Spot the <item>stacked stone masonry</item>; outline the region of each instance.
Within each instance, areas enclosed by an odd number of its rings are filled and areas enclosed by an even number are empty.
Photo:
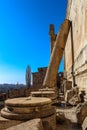
[[[87,61],[87,0],[68,0],[68,2],[66,18],[72,21],[72,27],[69,33],[69,34],[66,45],[65,50],[65,55],[64,53],[65,61],[65,71],[67,79],[68,80],[75,82],[75,84],[79,87],[80,91],[83,89],[87,92]]]
[[[38,87],[42,88],[43,81],[47,70],[47,67],[42,67],[44,68],[38,68],[38,72],[32,73],[33,79],[33,87],[37,88]]]
[[[44,78],[46,73],[47,67],[41,67],[43,68],[38,68],[38,72],[36,72],[32,73],[33,81],[33,83],[31,87],[27,88],[26,87],[24,88],[15,89],[11,89],[8,91],[7,98],[23,97],[28,96],[29,96],[32,90],[33,91],[37,91],[42,88],[44,87],[42,86]]]

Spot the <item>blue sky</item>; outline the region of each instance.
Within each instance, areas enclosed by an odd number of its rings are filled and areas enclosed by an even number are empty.
[[[28,63],[31,67],[32,72],[36,72],[38,67],[44,67],[48,66],[50,57],[50,48],[49,29],[49,24],[53,23],[55,26],[55,32],[57,33],[59,28],[61,24],[65,18],[66,10],[67,0],[0,0],[0,83],[17,83],[17,82],[21,83],[25,83],[25,73]],[[63,60],[62,63],[60,67],[60,71],[64,70],[63,69]]]

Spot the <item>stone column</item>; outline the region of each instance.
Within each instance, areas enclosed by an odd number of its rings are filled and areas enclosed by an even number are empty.
[[[46,74],[43,84],[44,87],[57,87],[55,86],[56,84],[56,78],[58,71],[58,67],[59,69],[60,62],[62,58],[66,43],[69,31],[71,24],[71,22],[70,21],[66,19],[61,26],[60,30],[57,36],[54,47],[52,52],[50,61]]]
[[[50,38],[51,52],[52,54],[52,52],[56,38],[57,35],[55,34],[54,25],[52,24],[50,24],[50,28],[49,32]]]

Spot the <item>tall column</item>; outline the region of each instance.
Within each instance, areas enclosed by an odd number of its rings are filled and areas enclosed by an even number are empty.
[[[66,43],[70,27],[71,23],[70,21],[66,19],[61,26],[60,30],[57,36],[53,49],[51,56],[50,62],[47,70],[45,78],[43,84],[44,87],[57,87],[55,86],[56,82],[56,78],[58,71],[58,67],[59,69],[60,62],[62,58]]]
[[[49,32],[50,38],[51,52],[52,54],[52,52],[56,38],[57,35],[55,34],[54,25],[52,24],[50,24],[50,28]]]

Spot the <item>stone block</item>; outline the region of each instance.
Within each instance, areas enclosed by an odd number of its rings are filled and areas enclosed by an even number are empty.
[[[25,122],[30,120],[33,119],[41,118],[43,124],[44,130],[55,130],[56,126],[56,120],[55,107],[51,105],[52,103],[51,99],[50,98],[34,97],[30,97],[26,98],[27,97],[23,98],[19,98],[9,99],[5,101],[5,109],[4,107],[1,111],[1,116],[3,116],[3,117],[11,120],[12,119],[21,121]],[[20,130],[20,127],[18,127],[18,130]],[[38,130],[40,129],[35,129]],[[27,130],[27,128],[25,129]],[[13,128],[12,130],[14,130]],[[40,130],[42,130],[41,128]]]
[[[56,110],[57,116],[57,120],[60,124],[61,121],[65,122],[66,120],[70,120],[70,122],[75,123],[77,123],[76,111],[75,107],[70,107],[72,108],[65,108],[67,109],[61,108],[62,109],[58,108]],[[59,119],[60,117],[60,121]]]
[[[82,125],[82,124],[84,120],[87,116],[87,102],[85,103],[80,103],[77,107],[76,111],[77,115],[78,123]]]
[[[87,117],[86,117],[83,122],[82,127],[83,130],[87,130]]]
[[[20,124],[9,128],[5,130],[44,130],[43,127],[41,119],[37,118],[39,119],[34,119]]]
[[[64,84],[64,92],[66,92],[66,91],[71,89],[72,87],[72,82],[70,81],[65,81]]]
[[[11,120],[4,118],[0,116],[0,130],[4,130],[12,126],[14,126],[18,124],[22,123],[22,121],[15,120]]]
[[[50,116],[43,118],[42,119],[43,126],[44,130],[56,130],[56,113],[55,113]]]
[[[79,96],[78,95],[74,95],[69,101],[69,104],[73,106],[76,106],[80,101]]]
[[[74,88],[73,88],[69,90],[66,91],[65,96],[65,101],[68,102],[71,98],[72,100],[73,96],[78,96],[78,88],[76,87]]]
[[[68,0],[68,2],[66,18],[72,21],[72,29],[70,30],[66,45],[65,50],[64,59],[65,57],[65,66],[64,66],[66,74],[67,80],[69,80],[73,81],[75,79],[74,83],[78,85],[77,86],[81,89],[84,87],[87,92],[87,87],[86,89],[87,83],[87,61],[86,63],[87,59],[87,0],[82,0],[84,1],[80,0],[79,1],[73,0]]]

